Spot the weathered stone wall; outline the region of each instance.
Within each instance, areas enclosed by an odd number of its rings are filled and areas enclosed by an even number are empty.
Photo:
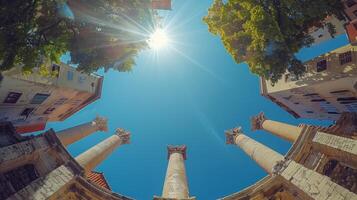
[[[352,200],[357,199],[357,195],[353,193],[341,186],[335,183],[328,177],[322,175],[299,164],[293,161],[287,161],[283,169],[279,174],[280,175],[299,191],[306,195],[307,198],[319,200]]]

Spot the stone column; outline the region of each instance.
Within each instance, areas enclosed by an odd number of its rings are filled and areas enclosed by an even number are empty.
[[[108,156],[118,147],[121,145],[130,143],[130,133],[126,131],[123,129],[117,129],[115,134],[86,151],[75,158],[78,163],[85,169],[85,172],[88,172],[92,170],[99,164]]]
[[[184,161],[186,160],[186,146],[185,145],[181,146],[168,146],[168,157],[169,161],[166,174],[162,195],[163,196],[155,199],[167,199],[180,200],[193,199],[189,197],[189,192],[186,174]]]
[[[292,142],[296,141],[300,134],[303,128],[295,126],[275,121],[269,120],[267,120],[264,114],[265,113],[260,113],[258,116],[252,117],[251,122],[252,130],[258,130],[262,129],[271,133],[279,137],[288,141]]]
[[[96,117],[95,119],[90,122],[86,123],[70,128],[60,131],[57,132],[57,136],[64,146],[67,146],[91,134],[98,131],[107,131],[107,119],[106,119],[102,117]]]
[[[237,128],[235,128],[231,130],[226,131],[226,143],[229,144],[233,144],[238,146],[255,161],[267,172],[271,175],[273,173],[273,169],[276,164],[284,160],[284,156],[264,145],[254,140],[243,134],[242,130],[241,132],[241,127]]]

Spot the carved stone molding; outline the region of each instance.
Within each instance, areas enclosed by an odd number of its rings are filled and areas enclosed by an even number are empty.
[[[243,134],[242,127],[237,127],[230,130],[228,130],[225,132],[226,138],[226,144],[234,144],[232,145],[236,144],[235,139],[236,141],[236,137],[240,134]]]
[[[187,148],[186,145],[176,146],[170,145],[167,147],[168,151],[168,160],[170,156],[173,153],[178,153],[182,154],[184,159],[186,160],[186,152]]]
[[[102,117],[98,116],[92,121],[92,125],[97,127],[97,130],[102,131],[106,131],[104,132],[108,131],[107,122],[108,121],[107,118]]]
[[[130,144],[130,136],[131,136],[130,132],[125,130],[126,129],[119,128],[117,130],[116,128],[116,133],[115,133],[121,140],[121,144]]]
[[[251,127],[252,131],[259,130],[261,130],[263,128],[262,125],[266,119],[266,118],[263,112],[259,113],[258,115],[251,118]]]

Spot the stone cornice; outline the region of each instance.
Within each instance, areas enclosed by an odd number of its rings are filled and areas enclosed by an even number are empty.
[[[97,130],[106,132],[107,130],[108,132],[107,121],[108,121],[107,118],[102,117],[98,116],[92,121],[92,125],[95,126],[96,126]]]
[[[230,130],[228,130],[225,132],[226,138],[226,144],[234,144],[232,145],[236,144],[235,139],[236,141],[236,138],[239,134],[243,134],[242,128],[241,127],[237,127]]]
[[[259,113],[258,115],[251,118],[251,127],[252,131],[259,130],[263,129],[262,128],[262,126],[263,122],[267,119],[266,118],[263,112]]]
[[[125,130],[126,129],[119,128],[117,130],[116,128],[116,133],[115,133],[121,140],[121,144],[130,144],[130,136],[131,136],[130,132]]]
[[[170,156],[173,153],[178,153],[182,154],[184,159],[186,160],[186,152],[187,148],[186,145],[176,146],[170,145],[167,147],[168,151],[168,160]]]

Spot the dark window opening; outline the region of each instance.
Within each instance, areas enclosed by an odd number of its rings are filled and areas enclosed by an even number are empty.
[[[306,111],[306,113],[307,113],[311,114],[315,112],[311,111]]]
[[[57,108],[52,107],[50,108],[49,108],[43,113],[46,114],[50,114]]]
[[[312,93],[303,95],[304,96],[310,96],[319,95],[316,93]]]
[[[52,72],[55,72],[57,77],[59,76],[60,66],[56,64],[52,64]]]
[[[351,51],[346,52],[339,55],[340,65],[341,65],[348,64],[346,63],[352,62],[352,55]]]
[[[353,168],[349,167],[343,163],[340,162],[336,160],[329,160],[331,161],[327,162],[323,169],[323,175],[330,177],[332,181],[351,191],[355,193],[357,193],[357,187],[355,187],[355,183],[357,179],[357,170]]]
[[[355,5],[357,3],[353,0],[347,0],[346,3],[347,7],[351,7]]]
[[[355,97],[347,97],[343,98],[338,98],[337,101],[357,101],[357,98]]]
[[[328,114],[339,114],[341,113],[335,112],[328,112]]]
[[[325,102],[327,100],[323,99],[315,99],[311,100],[311,102]]]
[[[357,10],[356,10],[352,12],[354,13],[353,14],[357,17]]]
[[[45,94],[37,93],[33,98],[31,101],[31,104],[41,104],[51,95],[49,94]]]
[[[25,116],[27,118],[34,110],[34,108],[28,108],[24,109],[20,115],[21,116]]]
[[[336,94],[340,93],[351,92],[348,90],[341,90],[337,91],[329,92],[332,94]]]
[[[34,166],[34,165],[29,164],[17,168],[8,172],[5,173],[4,176],[7,181],[9,181],[15,190],[16,191],[18,191],[30,184],[31,182],[35,180],[39,177],[37,171]]]
[[[23,94],[21,93],[13,92],[9,92],[5,100],[4,99],[4,103],[13,103],[13,104],[17,102],[21,96]]]
[[[319,72],[323,71],[327,69],[327,61],[326,60],[322,60],[318,62],[317,61],[316,68],[317,72]]]

